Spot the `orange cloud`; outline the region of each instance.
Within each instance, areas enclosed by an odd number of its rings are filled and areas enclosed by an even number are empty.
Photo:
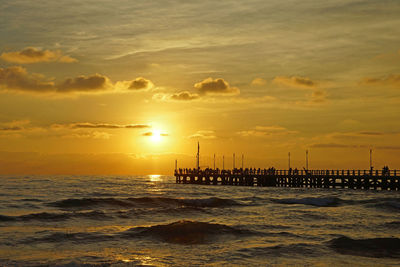
[[[400,76],[399,74],[395,75],[396,74],[392,74],[385,77],[379,78],[364,78],[362,82],[363,83],[367,85],[374,85],[393,86],[400,86]]]
[[[188,136],[188,138],[195,139],[213,139],[217,138],[214,131],[208,130],[200,130],[202,131],[198,131],[192,135]]]
[[[314,81],[307,77],[291,76],[293,77],[282,76],[278,76],[273,79],[273,82],[277,84],[282,85],[298,88],[312,89],[316,87],[317,87],[318,83]]]
[[[96,123],[82,122],[82,123],[62,124],[55,124],[51,126],[54,128],[89,128],[93,129],[97,128],[110,129],[139,129],[148,128],[152,127],[150,125],[140,124],[130,124],[122,125],[118,124],[102,123]]]
[[[314,91],[313,91],[311,95],[311,100],[309,101],[316,103],[321,103],[326,101],[327,93],[323,90],[318,89]]]
[[[256,86],[262,86],[267,84],[267,81],[265,79],[261,78],[255,78],[251,83],[251,85]]]
[[[246,137],[250,136],[261,137],[276,135],[280,135],[295,134],[299,132],[295,131],[291,131],[284,127],[280,126],[256,126],[256,127],[250,130],[242,131],[238,132],[239,135]]]
[[[52,50],[43,50],[36,48],[32,47],[28,47],[20,51],[2,53],[0,57],[2,60],[9,62],[23,64],[27,64],[43,62],[55,62],[70,63],[77,62],[77,60],[69,56],[65,55],[64,56],[60,50],[50,51]]]
[[[221,78],[214,79],[210,78],[208,78],[200,82],[195,84],[194,87],[199,90],[200,95],[201,94],[227,94],[236,95],[240,93],[240,90],[236,87],[231,87],[228,82]]]
[[[175,93],[177,94],[172,94],[170,97],[170,99],[174,100],[183,101],[188,101],[198,99],[200,96],[198,94],[187,92],[189,91],[182,91],[184,92]]]

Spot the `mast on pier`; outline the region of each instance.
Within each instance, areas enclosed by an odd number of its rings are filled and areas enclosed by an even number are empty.
[[[214,171],[216,168],[216,155],[214,153]]]
[[[199,171],[200,168],[199,162],[200,154],[200,148],[199,143],[198,141],[198,145],[197,158],[197,166],[196,166]]]
[[[306,170],[308,170],[308,155],[309,151],[307,149],[306,151]]]
[[[370,149],[370,170],[374,169],[373,168],[372,161],[372,149]]]

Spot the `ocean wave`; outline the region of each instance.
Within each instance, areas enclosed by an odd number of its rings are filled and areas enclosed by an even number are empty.
[[[31,202],[42,202],[42,200],[33,198],[23,198],[25,199],[20,199],[20,201]]]
[[[44,236],[42,237],[32,237],[24,239],[21,243],[49,243],[66,242],[66,241],[79,243],[92,242],[96,242],[105,241],[113,239],[113,236],[109,235],[107,235],[95,232],[88,233],[88,232],[84,233],[82,232],[70,233],[60,232],[56,232]]]
[[[99,211],[92,211],[90,212],[83,212],[61,213],[50,213],[46,212],[29,214],[18,216],[10,216],[0,215],[0,222],[11,221],[20,221],[24,222],[31,221],[46,221],[50,222],[61,221],[76,218],[81,218],[97,220],[98,219],[109,219],[110,217],[103,212]]]
[[[333,239],[328,242],[329,247],[341,254],[360,256],[366,257],[381,258],[400,258],[400,238],[378,238],[358,239],[354,239],[344,236]]]
[[[249,258],[260,257],[270,257],[293,256],[297,255],[301,256],[306,255],[309,257],[318,257],[321,255],[318,251],[318,246],[316,245],[304,243],[297,243],[285,245],[281,244],[273,246],[252,247],[248,248],[244,248],[237,251],[236,253],[243,257]]]
[[[387,222],[383,224],[384,227],[395,228],[399,228],[400,230],[400,221],[390,221],[392,222]]]
[[[57,207],[63,209],[82,209],[95,206],[104,206],[127,207],[125,208],[134,207],[154,207],[177,206],[205,207],[226,207],[230,206],[241,205],[239,203],[233,200],[228,199],[216,198],[216,197],[201,199],[181,199],[177,198],[155,197],[142,197],[140,198],[127,198],[123,199],[117,198],[92,198],[70,199],[66,199],[54,202],[48,203],[49,206]]]
[[[167,243],[186,244],[198,244],[207,243],[221,236],[243,236],[255,234],[254,232],[247,230],[239,229],[234,227],[221,224],[203,222],[182,220],[168,224],[151,226],[149,227],[140,227],[132,228],[125,232],[124,235],[130,237],[145,237],[157,239]]]
[[[381,201],[374,203],[368,204],[365,206],[369,207],[387,211],[392,212],[400,212],[400,201],[388,200],[390,201]]]
[[[296,198],[276,199],[271,199],[271,201],[276,203],[283,204],[299,204],[315,206],[322,207],[335,207],[340,205],[343,201],[342,199],[335,197],[308,197],[306,198]]]
[[[0,222],[4,222],[13,221],[15,220],[15,218],[11,216],[1,215],[0,216]]]

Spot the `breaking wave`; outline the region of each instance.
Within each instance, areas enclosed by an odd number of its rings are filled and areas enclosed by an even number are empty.
[[[255,234],[256,233],[248,230],[238,229],[234,227],[221,224],[202,222],[182,220],[168,224],[151,226],[149,227],[140,227],[132,228],[125,232],[124,233],[125,236],[134,237],[145,237],[157,239],[167,243],[186,244],[198,244],[207,243],[218,237],[225,236],[243,236]]]
[[[368,257],[381,258],[387,257],[390,258],[400,258],[400,238],[380,238],[358,239],[353,239],[345,236],[341,236],[343,237],[335,238],[328,242],[330,248],[341,254],[360,256]]]

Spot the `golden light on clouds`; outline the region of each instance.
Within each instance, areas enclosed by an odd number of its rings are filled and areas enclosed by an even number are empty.
[[[38,63],[43,62],[54,62],[69,63],[73,63],[78,62],[78,60],[67,55],[63,55],[60,50],[50,51],[52,50],[44,50],[33,47],[28,47],[20,51],[9,52],[5,52],[0,55],[0,58],[5,61],[13,63],[26,64]]]
[[[324,155],[334,155],[338,168],[368,167],[363,155],[369,146],[381,151],[377,152],[377,165],[400,165],[400,126],[396,122],[400,116],[400,5],[395,0],[378,5],[373,1],[299,2],[290,6],[278,1],[194,2],[184,6],[181,1],[139,4],[137,1],[113,1],[95,8],[90,2],[82,1],[80,8],[87,21],[83,25],[77,17],[76,8],[61,1],[44,0],[42,4],[53,12],[43,12],[43,5],[33,5],[29,1],[10,1],[7,4],[13,12],[2,12],[3,25],[0,33],[0,172],[41,172],[62,173],[66,171],[88,172],[93,162],[104,167],[102,173],[119,171],[131,174],[171,173],[176,158],[190,165],[198,140],[205,154],[248,153],[248,164],[259,167],[285,166],[285,156],[290,149],[295,163],[297,155],[311,147],[320,158],[313,166],[332,168]],[[338,138],[347,133],[381,132],[383,135],[351,135],[351,138]],[[69,167],[77,158],[81,161],[75,169]],[[298,156],[298,168],[303,156]]]

